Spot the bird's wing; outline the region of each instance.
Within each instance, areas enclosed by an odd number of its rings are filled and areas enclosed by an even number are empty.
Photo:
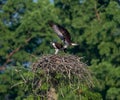
[[[57,25],[59,30],[63,35],[63,37],[64,37],[66,41],[71,42],[71,38],[70,33],[67,31],[68,30],[63,27],[59,25]]]
[[[53,24],[52,28],[63,41],[64,39],[64,38],[63,34],[60,30],[57,24]]]

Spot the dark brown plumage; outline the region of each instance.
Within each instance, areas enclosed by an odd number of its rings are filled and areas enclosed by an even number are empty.
[[[58,50],[63,50],[65,53],[65,49],[66,50],[62,44],[55,42],[51,42],[52,47],[53,46],[55,50],[55,54],[56,54],[60,51]]]
[[[76,45],[78,44],[72,43],[70,33],[66,30],[68,29],[66,29],[60,25],[55,23],[51,21],[49,23],[50,27],[52,27],[52,28],[57,34],[59,38],[63,41],[64,45],[65,49],[66,48],[70,45]]]

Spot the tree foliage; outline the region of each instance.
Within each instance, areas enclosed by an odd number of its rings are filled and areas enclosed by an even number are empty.
[[[17,68],[21,66],[21,71],[27,79],[27,75],[30,75],[32,79],[32,75],[34,74],[28,71],[30,64],[35,60],[37,56],[40,56],[46,54],[52,54],[54,51],[50,45],[50,41],[60,41],[58,37],[48,25],[48,21],[52,20],[53,21],[60,24],[66,28],[70,33],[73,41],[80,45],[75,47],[70,47],[66,50],[68,54],[73,54],[79,56],[83,56],[90,68],[93,73],[95,80],[97,80],[96,87],[91,90],[85,89],[87,88],[82,88],[82,95],[80,98],[83,100],[90,99],[94,100],[94,98],[106,100],[119,100],[120,96],[119,97],[120,91],[119,84],[120,84],[119,80],[120,70],[120,30],[120,4],[119,0],[59,0],[54,0],[53,3],[48,0],[1,0],[0,3],[0,66],[0,70],[7,69],[1,72],[0,77],[0,99],[4,99],[6,98],[19,100],[25,98],[29,100],[30,98],[35,99],[40,99],[39,96],[35,98],[33,94],[32,88],[20,82],[24,81],[19,72],[15,72],[13,66]],[[70,99],[78,99],[76,95],[80,93],[81,89],[76,92],[67,86],[68,85],[58,88],[58,98],[63,100],[63,98],[67,100]],[[21,83],[21,84],[11,88],[9,88],[18,83]],[[67,95],[61,95],[61,90]],[[43,91],[46,87],[47,89],[46,85],[43,85]]]

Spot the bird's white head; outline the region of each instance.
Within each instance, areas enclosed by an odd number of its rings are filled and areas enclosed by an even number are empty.
[[[55,42],[51,42],[49,43],[53,46],[55,46]]]

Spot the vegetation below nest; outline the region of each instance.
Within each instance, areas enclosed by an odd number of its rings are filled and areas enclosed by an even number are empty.
[[[0,73],[0,100],[38,100],[42,97],[47,98],[47,94],[51,94],[50,91],[54,92],[59,100],[116,100],[120,100],[120,0],[4,0],[0,0]],[[84,69],[89,71],[87,73],[85,70],[84,74],[86,73],[85,77],[81,76],[79,79],[77,71],[72,67],[70,71],[66,70],[70,68],[69,66],[63,67],[63,65],[59,65],[59,61],[56,62],[60,67],[55,66],[52,64],[56,69],[57,70],[51,69],[49,71],[47,66],[46,69],[37,65],[37,61],[41,61],[45,54],[53,54],[55,50],[50,46],[50,42],[53,41],[61,42],[53,30],[49,26],[47,22],[51,20],[61,25],[67,29],[70,33],[72,41],[80,45],[76,47],[71,47],[67,49],[67,54],[73,54],[79,57],[84,56],[84,60],[87,61],[87,69],[84,64]],[[95,87],[89,89],[88,87],[91,83],[86,76],[90,76],[87,74],[92,71],[92,81]],[[34,63],[34,68],[31,69],[31,63]],[[39,57],[36,62],[34,62],[35,58]],[[49,59],[52,55],[47,55]],[[62,56],[60,55],[53,55],[55,56]],[[84,81],[80,80],[84,78]],[[53,3],[49,2],[53,1]],[[36,56],[34,57],[30,55]]]
[[[90,72],[86,64],[82,62],[83,57],[78,57],[74,55],[71,55],[67,54],[65,55],[44,55],[41,57],[37,58],[37,59],[32,65],[30,68],[26,68],[20,67],[22,66],[18,64],[17,67],[13,67],[10,69],[7,69],[6,73],[6,75],[9,74],[11,75],[9,77],[11,81],[9,84],[10,88],[9,86],[8,91],[16,91],[16,89],[20,89],[14,94],[14,98],[16,95],[18,99],[19,98],[25,98],[28,100],[31,98],[36,99],[46,99],[51,100],[53,99],[58,100],[58,98],[62,98],[61,99],[68,97],[66,96],[66,92],[70,92],[74,98],[78,98],[79,99],[84,97],[85,95],[85,91],[89,90],[92,86],[93,88],[93,80]],[[11,98],[13,97],[8,97],[10,96],[6,94],[2,94],[7,98]],[[11,70],[12,74],[8,73],[7,71],[9,71]],[[20,96],[17,96],[19,93],[20,93]],[[3,93],[5,92],[3,89]],[[22,92],[24,93],[21,94],[21,91]]]

